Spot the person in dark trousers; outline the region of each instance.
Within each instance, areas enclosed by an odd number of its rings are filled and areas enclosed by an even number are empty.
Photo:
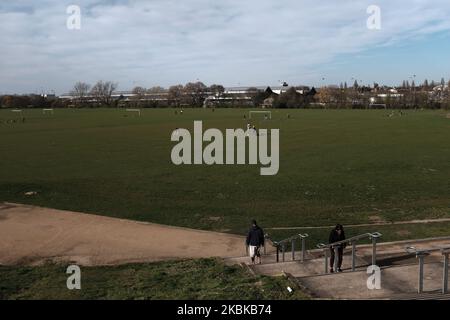
[[[264,233],[262,229],[258,226],[256,220],[252,220],[252,225],[248,233],[246,240],[246,244],[248,248],[249,255],[253,264],[255,264],[255,258],[258,258],[258,263],[261,264],[261,257],[260,250],[261,246],[264,246]]]
[[[330,260],[330,272],[332,273],[334,272],[335,252],[336,247],[337,249],[338,255],[337,260],[338,258],[337,265],[337,272],[342,272],[341,268],[343,260],[343,251],[346,246],[346,244],[340,244],[329,248],[331,253]],[[345,240],[345,235],[343,226],[341,224],[337,224],[336,226],[331,232],[329,236],[329,244]]]

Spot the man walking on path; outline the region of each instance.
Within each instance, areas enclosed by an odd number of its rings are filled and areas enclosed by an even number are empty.
[[[261,257],[260,250],[261,246],[264,246],[264,233],[262,229],[258,226],[256,221],[252,219],[252,225],[248,233],[246,241],[246,245],[247,245],[249,249],[249,253],[252,263],[255,264],[255,259],[257,256],[258,260],[258,263],[261,264]]]
[[[342,272],[341,268],[343,260],[343,251],[346,245],[344,244],[338,244],[338,245],[330,247],[331,254],[330,261],[330,273],[334,273],[335,251],[337,249],[338,260],[337,263],[337,272]],[[337,224],[335,228],[331,231],[329,238],[329,244],[345,240],[345,235],[343,227],[341,224]]]

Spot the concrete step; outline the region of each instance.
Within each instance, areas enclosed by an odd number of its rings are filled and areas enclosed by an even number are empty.
[[[305,287],[317,297],[328,299],[400,299],[403,297],[414,297],[418,290],[418,264],[406,265],[387,267],[381,269],[381,289],[377,290],[369,290],[367,286],[367,281],[369,276],[365,270],[322,275],[317,275],[297,277],[297,281],[304,287]],[[424,293],[435,293],[442,289],[442,263],[426,263],[424,271]]]
[[[226,263],[231,265],[243,263],[249,265],[255,273],[274,276],[279,275],[285,272],[289,273],[296,277],[325,274],[325,262],[322,250],[315,250],[307,252],[305,261],[298,260],[302,252],[296,252],[295,256],[297,260],[292,260],[292,254],[286,255],[283,263],[280,255],[280,262],[276,263],[276,254],[270,254],[262,256],[262,264],[252,265],[249,257],[242,257],[226,259]],[[416,264],[417,260],[415,256],[402,251],[388,251],[387,253],[379,252],[377,255],[377,265],[381,267],[391,266]],[[361,255],[365,251],[358,251],[356,257],[356,270],[360,269],[365,270],[372,262],[371,255]],[[344,254],[342,267],[343,271],[351,271],[351,250],[346,250]],[[437,262],[441,261],[441,256],[437,255],[427,256],[427,262]],[[327,271],[330,269],[328,264]]]
[[[301,277],[315,275],[320,275],[325,273],[325,262],[323,258],[315,258],[303,261],[289,261],[277,263],[267,263],[259,265],[254,265],[250,266],[255,272],[261,274],[274,276],[279,275],[284,273],[288,273],[295,277]],[[344,255],[342,267],[343,271],[351,271],[351,255]],[[357,269],[368,265],[366,261],[360,257],[356,257],[356,263]],[[327,267],[327,271],[329,271],[329,264]]]
[[[236,257],[228,258],[224,259],[225,263],[232,265],[233,264],[238,264],[243,263],[250,264],[251,262],[250,258],[247,255],[242,257]],[[270,250],[266,255],[262,255],[262,264],[271,264],[276,263],[276,255],[274,250]],[[292,258],[292,252],[285,252],[284,262],[300,261],[302,256],[301,251],[296,251],[294,255],[294,261]],[[305,259],[308,260],[318,258],[322,256],[324,252],[315,250],[308,250],[305,255]],[[279,262],[282,263],[283,259],[281,252],[279,255]]]
[[[381,267],[387,266],[411,264],[416,263],[416,259],[414,255],[408,254],[404,251],[406,246],[414,246],[419,249],[431,248],[450,245],[450,241],[448,237],[445,238],[425,239],[406,241],[402,241],[390,243],[379,243],[377,246],[377,265]],[[356,265],[363,264],[368,265],[372,263],[372,245],[359,245],[357,248],[357,259],[361,260]],[[271,246],[267,246],[267,254],[262,256],[262,264],[271,264],[276,263],[276,258],[275,249]],[[305,256],[306,260],[322,258],[324,255],[323,249],[313,249],[307,251]],[[236,257],[225,259],[225,262],[229,264],[238,264],[243,263],[250,264],[250,259],[247,255],[242,257]],[[442,258],[439,252],[436,252],[427,257],[427,262],[434,262],[441,261]],[[346,262],[351,261],[351,247],[347,247],[344,252],[344,269]],[[284,258],[284,262],[292,262],[292,251],[285,252]],[[294,255],[295,261],[299,261],[302,256],[302,251],[296,251]],[[279,262],[283,263],[283,256],[281,252],[279,255]]]
[[[268,254],[262,257],[262,264],[249,266],[252,271],[258,274],[273,276],[288,274],[296,279],[299,283],[316,297],[328,299],[446,299],[449,295],[438,294],[442,289],[442,275],[443,271],[442,256],[439,251],[432,254],[425,259],[424,286],[424,294],[418,295],[418,261],[415,256],[405,252],[405,246],[412,246],[423,249],[436,248],[449,245],[449,238],[424,239],[413,241],[403,241],[391,243],[382,243],[377,245],[377,256],[376,263],[381,269],[381,290],[371,290],[367,288],[368,273],[367,268],[372,262],[372,245],[361,245],[357,247],[356,258],[356,272],[351,271],[351,247],[344,250],[343,273],[325,274],[324,250],[320,249],[308,250],[305,261],[299,261],[302,252],[295,252],[296,260],[292,261],[292,252],[285,252],[285,262],[282,262],[282,254],[279,255],[279,263],[276,262],[276,256],[273,248],[268,248]],[[243,263],[249,265],[250,261],[249,257],[228,258],[226,262],[230,264]]]
[[[390,300],[450,300],[450,293],[444,294],[439,290],[439,291],[423,293],[421,294],[403,294],[393,295],[393,296],[388,299]]]

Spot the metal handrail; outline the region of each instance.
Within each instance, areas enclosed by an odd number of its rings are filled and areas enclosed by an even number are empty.
[[[449,264],[450,246],[438,247],[434,248],[422,249],[418,249],[412,246],[407,246],[409,247],[405,247],[405,251],[410,254],[414,254],[419,259],[418,282],[418,294],[423,293],[424,284],[423,286],[424,278],[424,258],[434,252],[440,252],[443,256],[443,265],[442,288],[442,293],[445,294],[448,292],[448,276]]]
[[[420,254],[427,254],[435,252],[439,252],[439,251],[443,252],[448,251],[450,250],[450,246],[432,248],[424,249],[415,249],[417,248],[413,246],[409,246],[404,248],[407,253],[419,255]]]
[[[292,240],[301,239],[309,237],[309,234],[305,233],[306,234],[298,234],[285,239],[277,242],[278,244],[287,243],[291,242]]]
[[[338,245],[345,244],[347,243],[352,244],[352,271],[356,271],[356,245],[357,241],[366,238],[372,239],[372,265],[376,265],[376,249],[377,239],[383,235],[377,231],[373,233],[367,233],[359,235],[343,240],[339,241],[329,244],[325,244],[321,243],[317,245],[317,247],[324,250],[325,273],[328,273],[328,250],[331,249],[335,250],[335,257],[339,256],[338,255]],[[334,269],[337,269],[338,260],[337,257],[334,261]]]
[[[329,244],[325,244],[321,243],[316,246],[319,248],[330,248],[335,246],[338,245],[346,243],[350,243],[366,238],[370,238],[370,239],[374,238],[378,238],[382,236],[382,234],[378,232],[373,232],[375,233],[367,233],[359,235],[343,240],[339,241]]]
[[[285,257],[286,245],[290,243],[291,243],[292,261],[296,260],[295,259],[295,243],[297,240],[301,240],[301,261],[304,261],[306,257],[306,240],[309,236],[309,234],[304,233],[306,234],[297,234],[283,240],[277,241],[272,240],[268,234],[265,235],[265,239],[269,240],[276,249],[276,262],[279,262],[279,254],[281,250],[282,256],[282,261],[284,262],[285,261]]]

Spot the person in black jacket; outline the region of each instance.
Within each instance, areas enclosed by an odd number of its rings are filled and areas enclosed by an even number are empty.
[[[249,250],[248,250],[252,263],[255,264],[255,258],[258,258],[258,263],[261,264],[261,257],[260,250],[261,246],[264,246],[264,233],[262,229],[258,226],[256,221],[252,219],[252,225],[248,233],[246,240],[246,245],[248,246]]]
[[[334,272],[335,252],[336,247],[337,249],[338,255],[337,268],[336,272],[342,272],[341,268],[343,260],[343,251],[346,245],[344,244],[338,244],[338,245],[331,247],[330,248],[331,257],[330,258],[330,272],[332,273]],[[329,236],[329,244],[345,240],[345,235],[343,226],[341,224],[337,224],[336,226],[331,232]]]

